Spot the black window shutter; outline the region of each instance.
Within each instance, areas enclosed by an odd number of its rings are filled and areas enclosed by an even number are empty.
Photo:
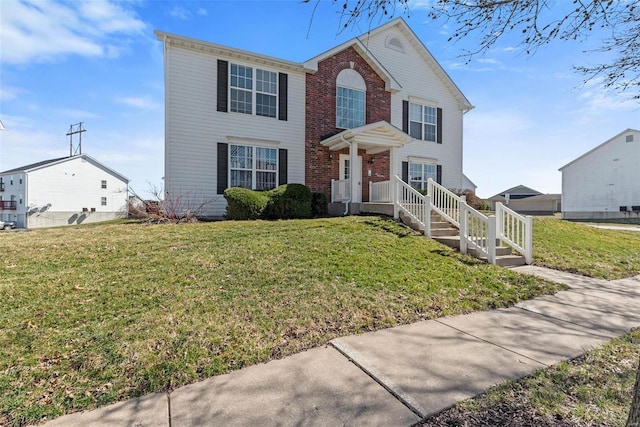
[[[442,144],[442,110],[441,108],[437,108],[437,119],[436,117],[437,123],[437,132],[436,141],[438,144]]]
[[[278,79],[279,104],[279,108],[278,119],[280,120],[287,121],[288,103],[288,75],[285,73],[279,73]]]
[[[217,111],[222,112],[228,112],[228,61],[221,60],[217,60]]]
[[[279,149],[279,159],[278,164],[279,162],[278,179],[278,185],[287,184],[288,176],[287,177],[288,171],[288,154],[286,149]]]
[[[218,143],[217,146],[217,194],[223,194],[225,189],[228,188],[228,144],[224,143]]]
[[[409,132],[409,105],[408,101],[404,100],[402,102],[402,130],[403,132],[408,134]]]
[[[442,165],[436,165],[436,182],[441,185],[442,185]]]
[[[406,183],[408,183],[409,177],[409,169],[408,162],[402,162],[402,166],[401,175],[402,180]]]

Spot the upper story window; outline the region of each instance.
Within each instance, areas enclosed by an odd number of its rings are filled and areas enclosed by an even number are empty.
[[[255,101],[255,114],[260,116],[271,117],[276,117],[277,113],[277,99],[278,77],[277,73],[260,69],[255,69],[255,86],[254,83],[254,72],[253,68],[232,63],[230,67],[230,108],[232,112],[238,112],[246,114],[254,114],[253,106]]]
[[[277,184],[278,158],[278,151],[274,148],[257,147],[240,145],[229,145],[230,187],[241,187],[259,190],[267,190],[275,188]]]
[[[107,181],[105,180],[101,180],[101,188],[103,189],[107,189]]]
[[[230,63],[225,60],[217,59],[217,96],[216,107],[217,111],[225,113],[229,111],[274,118],[284,121],[288,121],[288,74],[280,72],[275,72],[253,67]]]
[[[339,128],[349,129],[365,125],[365,113],[366,85],[364,80],[359,73],[351,69],[344,69],[338,75],[336,81],[337,88],[336,97],[336,127]]]
[[[409,103],[409,134],[414,138],[429,141],[436,142],[437,132],[437,110],[435,107],[414,103]]]

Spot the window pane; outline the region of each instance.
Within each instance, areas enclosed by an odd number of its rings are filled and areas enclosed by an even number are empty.
[[[415,104],[411,103],[410,105],[409,112],[409,119],[412,121],[416,121],[421,122],[422,120],[422,106],[419,104]]]
[[[436,109],[432,107],[425,106],[424,109],[424,121],[425,123],[434,124],[436,123]]]
[[[257,171],[256,174],[256,190],[268,190],[272,189],[276,187],[276,172],[271,172]]]
[[[231,178],[230,187],[242,187],[246,188],[251,189],[252,185],[252,171],[236,170],[231,170]]]
[[[277,149],[263,148],[258,147],[256,150],[256,170],[277,171]]]
[[[256,96],[256,115],[270,117],[276,117],[276,96],[272,95],[268,95],[257,93]]]
[[[336,110],[337,118],[336,122],[338,128],[352,128],[364,125],[365,123],[365,92],[357,90],[339,87],[337,89],[337,106]]]
[[[251,90],[252,86],[253,71],[251,67],[247,67],[235,64],[231,64],[231,72],[230,74],[231,86],[234,87]]]
[[[230,107],[232,112],[238,112],[248,114],[252,114],[252,94],[250,91],[246,91],[232,88],[231,91],[231,105]]]
[[[409,168],[409,172],[410,180],[418,181],[422,180],[423,171],[422,164],[416,163],[410,163]]]
[[[418,122],[410,122],[410,126],[409,133],[411,137],[418,139],[422,139],[422,124]]]
[[[426,124],[424,126],[424,140],[429,141],[435,142],[436,140],[436,125]]]
[[[277,73],[259,69],[256,69],[256,91],[263,92],[275,95],[277,94]]]
[[[231,145],[230,148],[230,167],[233,169],[251,169],[253,158],[252,147],[247,146]]]

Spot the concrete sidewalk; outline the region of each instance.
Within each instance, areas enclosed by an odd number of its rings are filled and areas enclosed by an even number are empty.
[[[579,355],[593,347],[640,325],[640,277],[615,281],[597,280],[533,266],[522,266],[514,270],[570,285],[570,290],[520,303],[510,308],[421,322],[360,335],[335,339],[328,346],[205,380],[168,393],[155,394],[88,412],[67,415],[44,424],[48,427],[67,426],[244,426],[248,425],[287,426],[366,425],[409,426],[462,400],[474,396],[507,379],[519,378],[533,371]]]

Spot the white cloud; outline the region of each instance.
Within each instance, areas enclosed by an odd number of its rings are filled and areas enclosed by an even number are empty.
[[[120,3],[115,3],[109,0],[99,0],[75,2],[24,0],[2,0],[2,14],[0,14],[0,43],[2,47],[2,62],[13,64],[56,61],[70,55],[93,56],[113,55],[118,50],[113,47],[119,44],[118,36],[140,33],[147,26]]]
[[[83,121],[89,118],[101,118],[98,114],[91,112],[83,110],[65,109],[60,109],[55,112],[65,117],[67,117],[77,121]]]
[[[140,109],[147,110],[156,109],[160,107],[158,103],[146,97],[120,97],[115,99],[116,102],[123,104]]]
[[[197,11],[197,14],[201,16],[207,16],[208,14],[207,10],[203,8],[199,8]]]
[[[18,95],[20,93],[24,91],[20,88],[14,87],[0,86],[0,101],[7,101],[15,99]]]
[[[191,12],[184,8],[180,6],[175,6],[169,11],[169,15],[175,18],[185,20],[189,19],[192,15]]]

